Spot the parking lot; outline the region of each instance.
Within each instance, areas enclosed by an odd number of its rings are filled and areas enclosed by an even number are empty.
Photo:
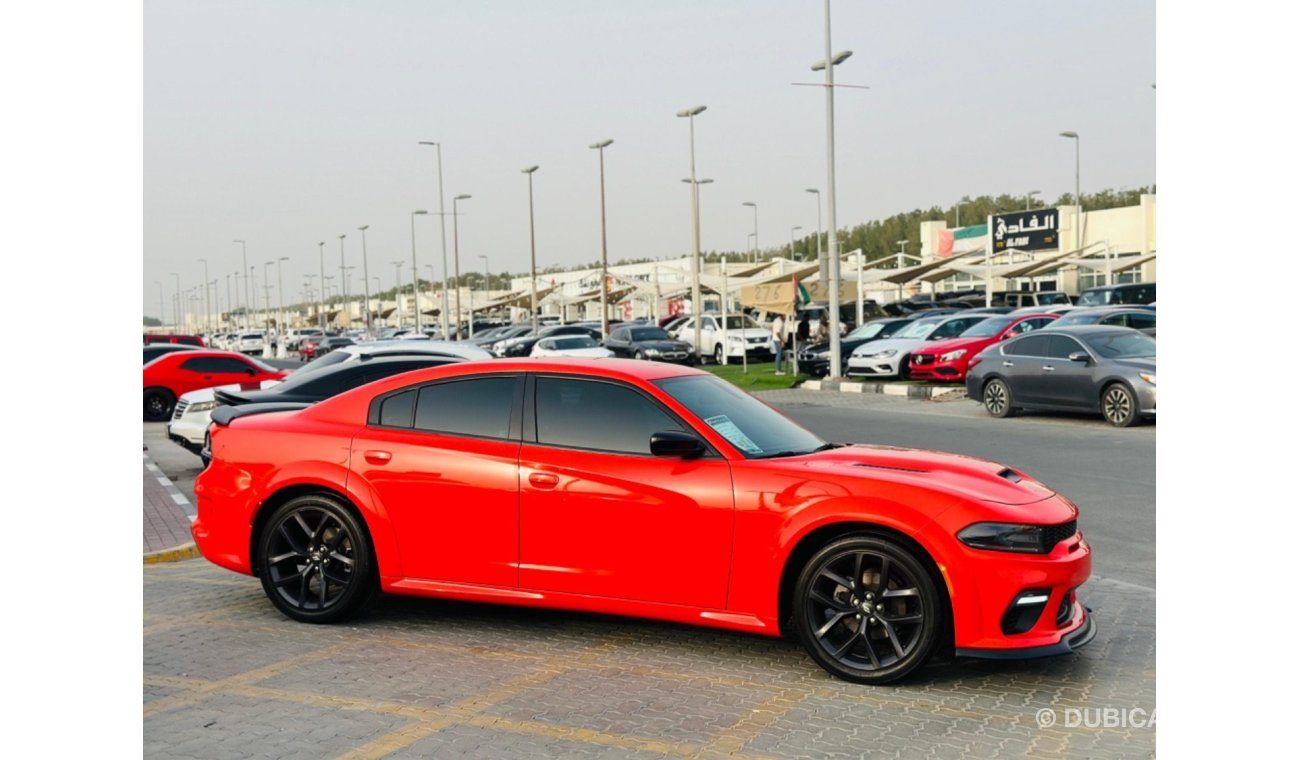
[[[1116,431],[1099,419],[1042,415],[995,421],[970,401],[940,403],[806,391],[775,391],[765,398],[826,438],[925,447],[975,454],[1022,468],[1080,504],[1080,524],[1095,549],[1094,578],[1079,592],[1100,626],[1096,639],[1076,655],[1025,662],[966,661],[934,664],[900,685],[872,688],[833,680],[810,661],[796,642],[642,620],[383,596],[348,626],[312,626],[289,622],[268,604],[258,581],[193,560],[144,568],[144,747],[147,755],[177,757],[309,756],[780,757],[1153,756],[1155,746],[1154,425]],[[198,459],[165,440],[157,423],[144,425],[150,457],[186,493],[199,466]]]

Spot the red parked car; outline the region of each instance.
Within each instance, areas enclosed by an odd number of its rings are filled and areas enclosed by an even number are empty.
[[[878,684],[902,678],[939,651],[974,657],[1015,658],[1068,653],[1092,640],[1094,624],[1075,592],[1090,576],[1091,550],[1078,529],[1076,505],[1018,470],[966,456],[871,445],[827,443],[751,396],[707,373],[667,362],[569,359],[460,363],[386,378],[304,408],[220,407],[212,413],[211,462],[195,483],[199,514],[192,531],[203,556],[222,567],[259,577],[270,602],[291,619],[314,623],[336,622],[356,612],[372,591],[637,616],[778,636],[796,634],[818,664],[841,679]]]
[[[145,345],[161,343],[191,345],[199,347],[206,347],[206,342],[201,336],[193,335],[148,334],[143,335]]]
[[[971,359],[988,346],[1032,330],[1041,329],[1060,317],[1059,314],[1034,314],[993,316],[971,327],[956,337],[935,342],[913,351],[910,357],[908,370],[910,379],[921,380],[964,382]]]
[[[228,384],[283,379],[287,373],[236,352],[205,350],[192,350],[165,354],[143,366],[143,390],[144,420],[149,421],[164,421],[169,418],[179,396],[192,390]]]

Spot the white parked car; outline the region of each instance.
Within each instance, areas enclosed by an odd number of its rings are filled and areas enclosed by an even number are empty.
[[[729,314],[726,320],[726,356],[738,360],[747,353],[750,360],[772,360],[770,329],[764,327],[747,315]],[[707,357],[711,357],[715,363],[721,363],[723,355],[723,327],[721,314],[703,314],[701,324],[700,345],[695,347],[695,316],[674,327],[674,337],[692,346],[702,361]]]
[[[266,339],[265,334],[261,331],[248,331],[239,334],[232,349],[241,353],[248,355],[256,354],[261,355],[264,351],[266,347]]]
[[[971,327],[994,315],[986,314],[971,314],[943,315],[919,318],[889,338],[865,343],[856,348],[849,358],[847,375],[852,376],[883,377],[895,377],[900,375],[900,367],[904,367],[911,351],[931,341],[957,337]]]
[[[219,389],[232,391],[245,390],[257,390],[269,388],[282,382],[281,380],[265,380],[265,381],[235,384],[205,388],[185,393],[177,400],[168,428],[169,439],[195,454],[202,456],[201,451],[205,447],[211,412],[216,406],[215,391]]]
[[[591,357],[606,358],[614,356],[613,352],[603,347],[595,339],[585,336],[569,335],[540,339],[533,347],[530,356],[535,357]]]

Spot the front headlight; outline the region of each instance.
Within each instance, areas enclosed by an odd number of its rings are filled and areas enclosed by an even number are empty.
[[[892,357],[899,352],[895,349],[887,349],[882,351],[861,355],[865,358],[872,359],[880,359]]]
[[[645,351],[646,355],[653,356],[659,356],[661,352],[659,349],[651,348],[646,348]]]
[[[967,351],[966,349],[960,349],[952,351],[939,355],[939,362],[948,362],[957,360],[966,355]]]
[[[216,408],[217,404],[215,400],[210,400],[212,401],[197,402],[190,405],[186,408],[185,414],[201,412],[208,412]]]
[[[1156,373],[1139,373],[1139,377],[1143,380],[1154,386],[1156,385]]]
[[[728,336],[729,342],[739,343],[744,341],[744,338],[740,336]]]
[[[976,548],[1012,552],[1046,554],[1053,548],[1045,545],[1044,526],[987,522],[973,524],[957,533],[957,537],[966,545]]]

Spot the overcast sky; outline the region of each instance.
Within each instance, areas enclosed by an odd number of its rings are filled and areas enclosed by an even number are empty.
[[[158,312],[158,280],[164,283],[168,312],[177,271],[185,288],[201,282],[203,257],[214,280],[240,269],[239,237],[247,241],[249,266],[283,257],[287,301],[300,296],[306,273],[319,271],[318,241],[326,241],[326,274],[339,274],[339,235],[343,233],[353,292],[360,290],[360,226],[366,223],[370,274],[391,288],[395,261],[411,259],[410,210],[438,208],[436,153],[420,140],[442,141],[445,208],[461,193],[460,244],[462,270],[481,270],[485,254],[492,270],[526,271],[529,263],[528,188],[522,168],[533,164],[538,266],[595,261],[600,254],[598,160],[589,144],[605,138],[610,259],[679,256],[690,250],[688,125],[674,113],[695,103],[709,106],[696,120],[697,176],[716,180],[701,190],[703,248],[742,250],[754,221],[747,200],[758,203],[759,243],[765,248],[786,243],[795,224],[814,231],[817,201],[804,188],[825,188],[825,108],[822,88],[791,86],[818,80],[808,66],[823,56],[822,3],[817,0],[575,0],[458,2],[287,0],[205,2],[148,0],[144,5],[144,314]],[[956,0],[833,2],[833,48],[855,52],[837,71],[838,81],[872,88],[838,90],[836,100],[838,222],[843,227],[972,195],[1039,191],[1049,201],[1074,188],[1074,144],[1057,133],[1069,129],[1081,134],[1084,192],[1155,183],[1155,3],[1107,0],[975,3]],[[438,219],[423,216],[415,228],[422,275],[443,276]]]

